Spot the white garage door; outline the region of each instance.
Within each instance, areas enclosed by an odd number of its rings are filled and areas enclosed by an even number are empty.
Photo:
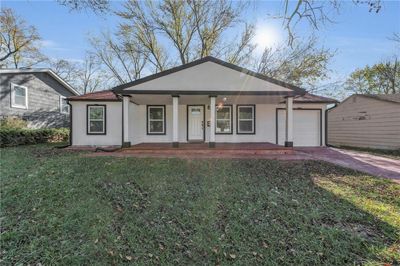
[[[321,119],[320,117],[321,113],[320,110],[293,110],[293,142],[294,146],[321,146],[321,127],[320,123]],[[286,111],[279,109],[278,112],[278,145],[284,145],[285,139],[285,131]]]

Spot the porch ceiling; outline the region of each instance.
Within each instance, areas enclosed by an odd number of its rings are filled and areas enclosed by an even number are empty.
[[[224,102],[226,104],[277,104],[285,100],[285,96],[277,96],[255,95],[228,95],[224,96],[217,96],[216,103]],[[172,96],[164,94],[156,95],[158,94],[131,94],[131,102],[141,105],[144,104],[153,104],[172,105]],[[179,104],[209,104],[210,102],[209,95],[180,95],[179,100]]]

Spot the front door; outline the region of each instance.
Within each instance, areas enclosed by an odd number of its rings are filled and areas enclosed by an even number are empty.
[[[204,106],[197,105],[195,106],[188,106],[188,141],[204,141]]]

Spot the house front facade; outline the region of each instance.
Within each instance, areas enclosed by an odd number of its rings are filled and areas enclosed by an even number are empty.
[[[293,146],[325,146],[325,112],[327,104],[335,103],[334,100],[310,94],[300,88],[239,67],[212,57],[208,57],[119,86],[111,90],[70,97],[69,102],[72,108],[71,146],[128,146],[144,143],[169,143],[176,148],[182,143],[208,143],[209,147],[214,147],[220,143],[271,143],[289,147]]]
[[[27,121],[29,127],[35,128],[48,127],[68,127],[70,122],[69,113],[69,106],[67,102],[68,97],[77,95],[79,93],[50,69],[0,69],[0,118],[11,117],[18,117]]]

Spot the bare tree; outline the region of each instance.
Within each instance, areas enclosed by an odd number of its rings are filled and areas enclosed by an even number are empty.
[[[307,0],[299,0],[295,1],[287,0],[283,0],[283,16],[275,16],[278,18],[283,18],[283,24],[288,33],[288,41],[290,45],[293,43],[295,36],[294,32],[296,27],[300,22],[305,21],[310,25],[312,29],[317,30],[324,24],[333,22],[332,11],[336,13],[340,12],[341,0],[329,0],[325,1]],[[374,12],[379,13],[382,7],[381,0],[353,0],[353,3],[357,5],[367,5],[369,9],[369,12]]]
[[[50,60],[50,65],[51,69],[67,82],[72,84],[73,82],[77,80],[79,72],[79,63],[66,60],[62,59]]]
[[[109,9],[109,1],[107,0],[57,0],[60,4],[70,8],[70,10],[75,10],[79,11],[84,10],[90,10],[96,13],[105,13],[110,10]]]
[[[248,54],[252,47],[250,41],[253,34],[253,26],[246,25],[239,41],[233,38],[227,40],[226,31],[232,27],[237,26],[241,23],[240,16],[246,6],[240,3],[233,5],[231,1],[224,0],[218,1],[207,0],[201,1],[182,1],[166,0],[159,2],[131,0],[124,4],[124,10],[117,13],[124,21],[120,27],[120,35],[131,40],[136,40],[146,53],[148,62],[155,68],[154,72],[162,71],[168,66],[187,63],[196,59],[211,55],[220,55],[236,63],[247,58],[244,54]],[[168,46],[168,54],[163,46]]]
[[[78,76],[81,83],[81,89],[84,94],[98,90],[104,81],[101,76],[100,72],[100,68],[94,56],[92,55],[87,55],[82,69],[79,73]]]
[[[109,74],[114,84],[121,84],[135,80],[140,78],[148,57],[146,52],[141,50],[139,45],[133,40],[131,41],[125,37],[122,41],[113,39],[108,33],[103,33],[101,37],[99,38],[92,37],[90,40],[93,48],[93,55],[96,57],[99,64],[102,64]]]
[[[0,21],[1,25],[0,32],[0,67],[9,67],[11,66],[17,68],[22,65],[25,67],[30,67],[46,60],[47,58],[39,51],[39,43],[41,39],[35,27],[29,25],[22,19],[15,14],[12,9],[2,7],[0,15]]]
[[[322,47],[318,47],[317,42],[317,38],[314,36],[305,41],[294,41],[292,48],[286,45],[282,45],[274,48],[266,48],[261,57],[257,62],[256,68],[258,72],[262,73],[268,76],[289,82],[295,85],[306,87],[311,90],[315,90],[315,85],[320,81],[326,78],[329,71],[328,66],[330,59],[334,56],[334,52],[328,49]]]
[[[109,78],[101,67],[95,56],[90,54],[87,54],[83,62],[73,62],[61,59],[62,60],[54,60],[49,63],[53,71],[59,75],[59,76],[73,87],[82,93],[87,93],[108,88],[110,85],[115,85],[111,83]]]

